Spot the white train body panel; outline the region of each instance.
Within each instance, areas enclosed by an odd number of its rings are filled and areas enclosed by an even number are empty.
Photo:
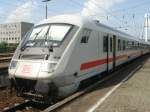
[[[12,59],[9,69],[10,79],[15,80],[14,82],[17,84],[21,83],[16,80],[28,80],[35,81],[33,87],[41,93],[45,91],[49,91],[52,89],[47,85],[53,83],[57,89],[58,96],[66,96],[77,90],[78,86],[79,86],[80,82],[88,78],[108,70],[112,70],[118,66],[137,57],[149,52],[150,48],[149,49],[149,44],[138,41],[133,39],[128,35],[119,31],[113,29],[99,23],[86,18],[81,17],[73,15],[63,15],[61,16],[51,17],[51,18],[43,21],[36,25],[35,24],[35,28],[42,25],[54,25],[57,29],[57,25],[69,25],[70,29],[65,37],[57,47],[53,46],[53,50],[49,52],[50,48],[29,46],[22,50],[21,49],[22,44],[27,41],[23,40],[18,47]],[[127,46],[127,41],[136,43],[134,47],[127,49],[128,45]],[[104,45],[104,36],[108,39],[106,45]],[[31,41],[29,45],[35,44],[39,44]],[[125,47],[122,47],[123,43],[121,42],[125,41]],[[28,89],[23,92],[29,92]],[[119,38],[121,43],[119,45]],[[103,48],[107,46],[106,50]],[[50,32],[50,26],[48,32]],[[145,48],[141,48],[145,45]],[[47,89],[41,89],[45,87]],[[42,56],[46,57],[40,58]]]

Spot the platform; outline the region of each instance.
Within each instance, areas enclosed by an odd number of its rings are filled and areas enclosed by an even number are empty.
[[[90,91],[75,100],[74,100],[61,108],[57,109],[57,112],[150,112],[150,62],[150,54],[139,58],[130,63],[127,64],[114,72],[112,77],[105,81],[101,83],[100,83]]]
[[[137,71],[130,79],[126,81],[109,96],[103,103],[96,108],[95,109],[93,112],[150,112],[150,57],[140,70]]]

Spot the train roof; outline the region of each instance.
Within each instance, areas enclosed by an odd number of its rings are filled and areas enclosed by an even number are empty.
[[[110,33],[120,35],[120,36],[129,38],[135,41],[136,41],[140,42],[144,44],[148,44],[148,43],[141,41],[138,39],[137,39],[134,37],[128,34],[115,29],[103,24],[96,20],[93,20],[90,18],[79,15],[57,15],[59,16],[54,16],[47,19],[45,19],[37,24],[36,23],[36,27],[38,25],[52,23],[65,23],[75,25],[80,27],[84,26],[84,27],[97,30],[98,29],[100,29],[104,31],[109,31]]]
[[[83,17],[76,15],[56,15],[58,16],[54,16],[47,19],[45,19],[36,25],[51,23],[63,23],[72,24],[80,27],[81,26],[86,22],[88,22],[89,24],[88,18]]]

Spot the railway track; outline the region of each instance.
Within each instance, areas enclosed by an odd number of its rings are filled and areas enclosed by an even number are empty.
[[[49,106],[44,106],[40,108],[39,111],[45,112],[49,112],[57,110],[57,109],[62,107],[68,103],[81,96],[87,93],[100,84],[110,79],[117,74],[118,74],[127,69],[131,66],[133,66],[136,62],[136,61],[135,59],[134,61],[129,63],[130,64],[123,66],[125,67],[120,67],[120,69],[116,71],[115,71],[109,75],[108,75],[90,86],[87,87],[82,90],[79,91],[69,97],[65,98],[64,100],[60,101],[59,102]],[[35,108],[37,107],[35,106],[40,107],[36,105],[39,105],[37,104],[34,102],[34,103],[31,101],[27,101],[25,102],[17,105],[13,105],[15,106],[8,108],[10,107],[5,108],[3,112],[15,112],[19,110],[21,111],[22,109],[31,108]],[[132,76],[134,73],[142,67],[145,61],[150,55],[146,55],[142,57],[140,58],[142,59],[136,59],[139,60],[144,61],[142,63],[139,61],[137,62],[139,65],[140,66],[135,66],[137,67],[133,70],[132,71],[130,75]],[[38,109],[36,110],[37,112],[38,110]],[[42,108],[44,109],[41,109]]]
[[[7,54],[0,54],[0,75],[4,75],[8,74],[8,68],[10,60],[11,60],[12,56],[10,57],[10,53],[9,55]],[[9,57],[7,57],[8,55]],[[11,55],[12,55],[12,54],[11,53]]]
[[[13,104],[15,105],[10,107],[5,107],[2,112],[14,112],[21,111],[25,112],[28,111],[32,111],[33,112],[33,110],[36,112],[40,112],[45,108],[47,108],[44,106],[47,106],[39,103],[38,103],[28,100],[23,101],[25,102]]]
[[[8,66],[4,66],[0,68],[0,75],[4,75],[8,74]]]
[[[8,67],[6,66],[7,67],[0,68],[0,90],[8,87],[10,84],[8,77]]]
[[[4,88],[2,89],[6,88],[9,82],[8,77],[8,69],[9,63],[13,55],[13,53],[0,53],[0,89]]]
[[[13,53],[0,53],[0,57],[12,57],[13,55]]]
[[[7,87],[8,86],[0,85],[0,90],[6,89]]]
[[[0,63],[9,62],[12,58],[13,57],[0,57]]]
[[[8,78],[8,67],[6,66],[7,67],[0,68],[0,90],[4,90],[8,88],[10,86],[10,82]]]
[[[9,62],[11,59],[13,55],[13,53],[0,53],[0,63]]]
[[[25,101],[25,102],[18,104],[14,104],[14,106],[10,107],[5,107],[3,110],[3,112],[16,112],[14,111],[25,109],[25,107],[29,107],[27,106],[31,105],[32,102],[30,101]]]

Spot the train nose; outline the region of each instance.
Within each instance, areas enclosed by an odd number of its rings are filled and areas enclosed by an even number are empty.
[[[31,62],[33,63],[29,62],[19,62],[17,68],[16,67],[15,77],[22,78],[31,79],[35,80],[33,79],[37,79],[39,70],[40,70],[41,63],[37,62]]]

